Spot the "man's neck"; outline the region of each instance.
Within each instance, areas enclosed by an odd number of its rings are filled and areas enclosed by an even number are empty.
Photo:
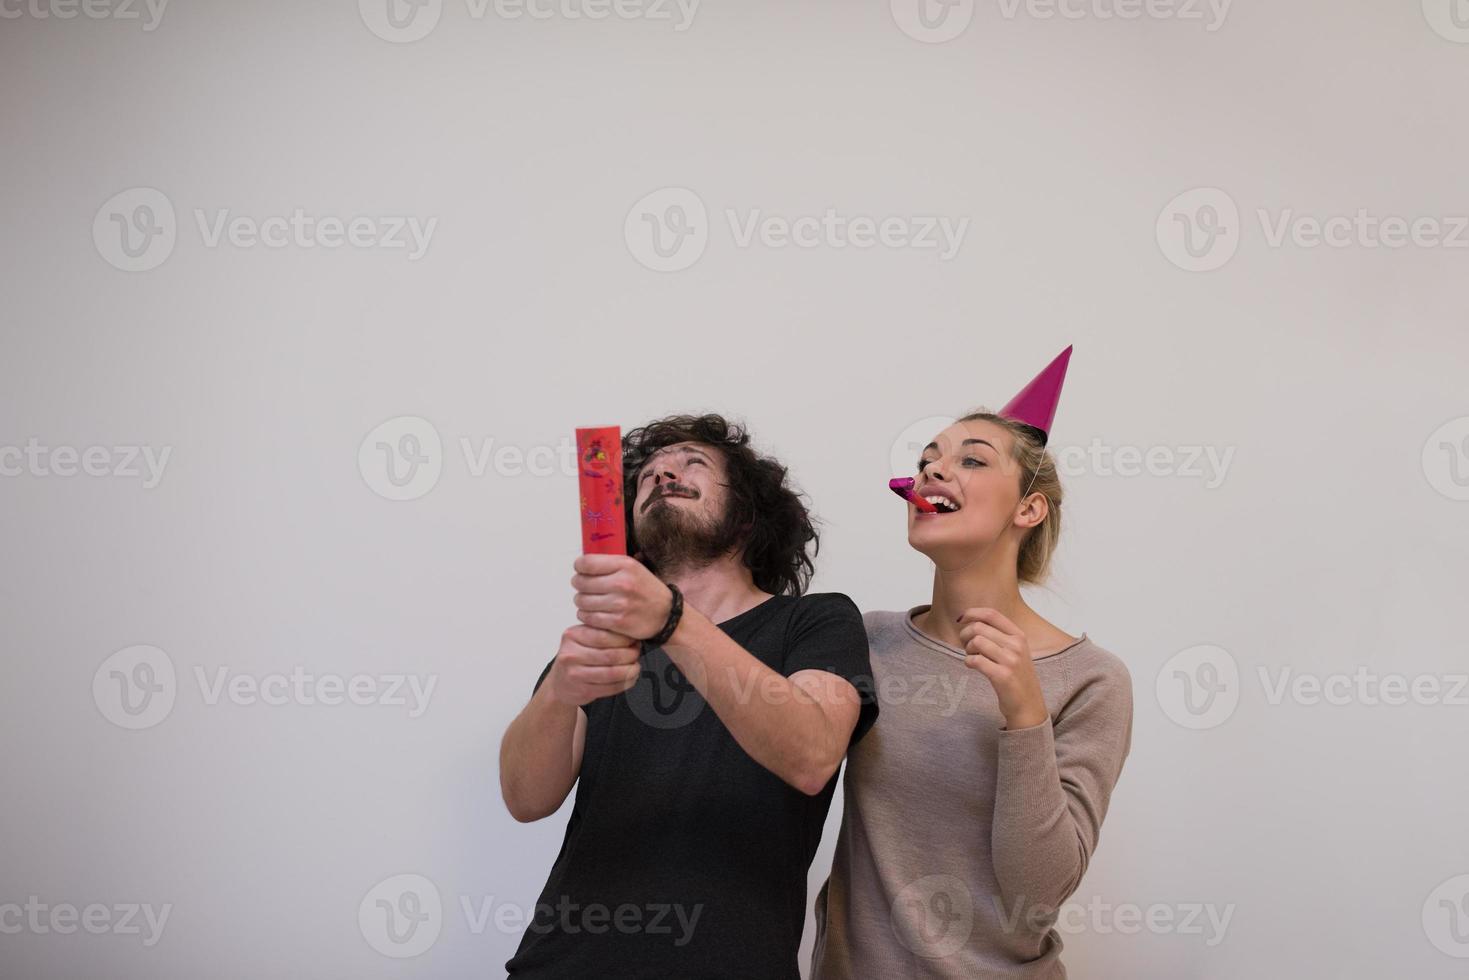
[[[737,556],[730,555],[699,567],[682,566],[672,569],[666,574],[660,573],[660,577],[676,585],[684,596],[685,602],[716,624],[729,620],[763,602],[771,595],[756,587],[750,571]]]

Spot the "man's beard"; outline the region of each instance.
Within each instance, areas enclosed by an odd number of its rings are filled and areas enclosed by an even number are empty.
[[[732,519],[733,508],[726,504],[722,517],[714,518],[684,512],[683,505],[670,502],[654,502],[635,528],[636,545],[643,558],[656,573],[666,576],[677,570],[685,570],[703,567],[733,552],[741,543],[740,529],[737,521]]]

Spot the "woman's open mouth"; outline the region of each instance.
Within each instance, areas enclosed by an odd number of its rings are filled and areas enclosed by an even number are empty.
[[[961,509],[959,505],[947,497],[937,494],[924,494],[923,499],[934,506],[938,514],[953,513]]]

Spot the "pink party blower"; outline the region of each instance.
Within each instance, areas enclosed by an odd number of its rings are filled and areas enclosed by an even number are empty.
[[[913,477],[889,479],[889,489],[912,504],[920,511],[928,513],[937,513],[937,508],[921,497],[914,491],[915,481]]]

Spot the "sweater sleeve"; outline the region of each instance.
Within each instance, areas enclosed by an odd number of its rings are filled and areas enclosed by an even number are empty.
[[[1112,791],[1130,748],[1133,704],[1130,674],[1120,660],[1112,658],[1098,669],[1084,673],[1055,716],[1036,726],[1000,732],[992,842],[993,863],[1002,898],[1010,907],[1055,910],[1078,888],[1096,845]]]

